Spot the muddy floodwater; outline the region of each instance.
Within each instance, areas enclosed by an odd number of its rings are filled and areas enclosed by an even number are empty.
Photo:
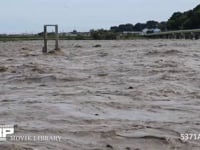
[[[10,125],[14,125],[15,133],[11,136],[60,136],[62,140],[56,141],[13,141],[8,139],[6,142],[0,142],[0,150],[113,150],[200,150],[200,138],[194,136],[188,140],[184,140],[180,135],[191,133],[196,135],[200,134],[200,40],[133,40],[128,41],[60,41],[61,50],[56,52],[51,52],[47,54],[42,54],[43,41],[37,41],[0,42],[0,124]],[[51,41],[48,48],[53,49],[53,41]]]

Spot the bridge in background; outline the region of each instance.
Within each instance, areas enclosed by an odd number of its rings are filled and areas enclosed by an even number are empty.
[[[200,39],[200,29],[194,29],[190,30],[179,30],[173,31],[163,32],[155,33],[145,34],[144,36],[148,38],[153,38],[157,39],[155,38],[171,39]]]

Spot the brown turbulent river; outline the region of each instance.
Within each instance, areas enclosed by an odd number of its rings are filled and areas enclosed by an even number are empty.
[[[8,124],[15,125],[15,136],[27,135],[28,136],[62,136],[61,141],[29,142],[8,140],[0,143],[0,150],[113,150],[200,150],[200,139],[190,139],[186,141],[182,139],[180,134],[185,134],[189,133],[200,134],[200,40],[131,40],[129,41],[60,41],[61,51],[54,53],[42,54],[41,50],[43,45],[42,41],[0,42],[0,124]]]

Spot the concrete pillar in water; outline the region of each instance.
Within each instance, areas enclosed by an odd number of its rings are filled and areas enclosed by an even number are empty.
[[[48,38],[47,27],[51,26],[55,27],[55,50],[59,50],[59,36],[58,29],[58,25],[44,25],[44,30],[43,34],[44,42],[43,53],[47,53],[48,48],[47,43]]]
[[[174,32],[173,34],[173,38],[176,39],[177,39],[177,36]]]
[[[192,36],[190,37],[192,40],[195,39],[195,35],[192,31],[190,35]]]
[[[181,33],[181,38],[185,39],[185,34],[183,33]]]
[[[59,50],[59,46],[58,42],[59,38],[58,29],[58,25],[55,25],[55,32],[56,36],[55,45],[55,50]]]
[[[46,53],[47,51],[47,26],[44,26],[44,30],[43,34],[44,42],[43,53]]]
[[[195,38],[196,40],[199,39],[200,35],[199,37],[199,33],[195,33]]]

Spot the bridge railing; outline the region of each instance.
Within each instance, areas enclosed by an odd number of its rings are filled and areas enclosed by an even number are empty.
[[[200,37],[200,29],[192,29],[190,30],[182,30],[170,31],[164,32],[154,33],[146,34],[143,36],[150,38],[173,38],[178,39],[182,38],[187,39],[199,39]]]

